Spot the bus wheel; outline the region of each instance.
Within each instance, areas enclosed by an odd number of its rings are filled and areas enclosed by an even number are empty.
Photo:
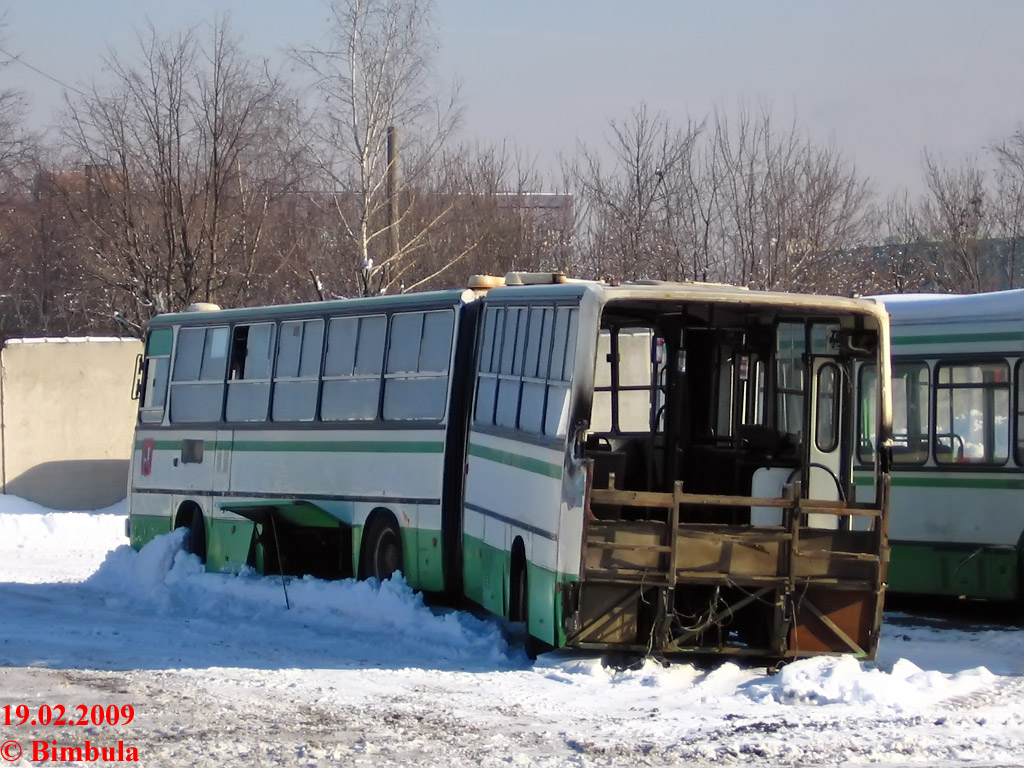
[[[527,568],[525,562],[517,568],[516,579],[516,603],[513,609],[515,613],[510,619],[523,623],[525,631],[524,649],[528,658],[533,661],[541,654],[551,649],[544,642],[531,635],[529,629],[529,590]]]
[[[514,604],[511,611],[510,620],[517,622],[522,622],[528,626],[528,594],[527,573],[525,564],[520,564],[516,569],[514,600]]]
[[[361,572],[363,578],[375,578],[382,581],[391,577],[395,573],[403,570],[403,561],[401,539],[397,523],[388,515],[380,515],[373,518],[365,531],[362,549]]]
[[[192,515],[189,527],[189,534],[187,538],[187,551],[192,554],[198,557],[201,563],[205,564],[207,556],[206,535],[204,521],[202,513],[197,510]]]

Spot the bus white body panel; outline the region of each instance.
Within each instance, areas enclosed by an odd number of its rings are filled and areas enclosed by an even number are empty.
[[[1021,544],[1024,533],[1024,471],[1020,359],[1024,358],[1024,290],[972,295],[899,295],[879,297],[891,315],[893,362],[894,433],[890,535],[893,549],[889,586],[896,592],[1018,600],[1022,593]]]

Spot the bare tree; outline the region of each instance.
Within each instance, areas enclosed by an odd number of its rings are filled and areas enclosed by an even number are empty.
[[[835,291],[845,260],[844,251],[860,243],[866,234],[866,218],[871,190],[836,149],[817,147],[801,135],[795,121],[785,130],[777,131],[770,110],[763,106],[756,116],[744,107],[733,125],[720,111],[714,117],[715,168],[719,218],[723,233],[722,240],[734,262],[723,270],[722,279],[755,288],[810,291]]]
[[[1003,266],[1006,279],[1005,288],[1016,288],[1024,285],[1024,276],[1021,261],[1022,251],[1024,247],[1024,128],[1019,127],[1011,137],[995,144],[991,149],[996,162],[996,191],[992,206],[995,223],[1005,241]]]
[[[432,218],[411,224],[408,207],[398,210],[402,200],[408,201],[458,123],[457,87],[445,98],[435,86],[432,69],[433,39],[432,0],[336,0],[331,2],[326,46],[295,53],[298,61],[315,77],[321,105],[315,131],[327,195],[338,224],[336,263],[331,273],[345,292],[354,284],[362,295],[400,289],[430,232],[444,220],[451,209],[442,209]],[[402,173],[398,172],[396,151],[388,152],[389,138],[402,137]]]
[[[625,122],[610,121],[610,133],[605,149],[592,149],[580,144],[580,159],[572,168],[585,208],[585,221],[588,228],[589,272],[598,275],[629,279],[641,278],[680,279],[688,272],[682,244],[687,238],[679,236],[680,230],[692,224],[689,207],[683,201],[688,198],[693,148],[701,128],[691,122],[683,129],[675,129],[663,115],[650,113],[642,103]]]
[[[906,293],[926,291],[933,286],[933,270],[928,255],[930,250],[922,230],[919,205],[911,200],[905,190],[888,196],[883,205],[875,208],[870,215],[873,242],[880,245],[859,249],[859,267],[850,271],[854,282],[850,292],[866,294],[891,293]]]
[[[82,266],[108,289],[110,305],[132,324],[139,324],[156,312],[179,309],[195,301],[248,302],[264,291],[274,261],[263,236],[274,203],[296,183],[297,128],[293,100],[288,99],[280,81],[243,56],[225,18],[213,25],[209,39],[201,42],[193,31],[162,39],[152,27],[139,36],[140,61],[131,61],[112,51],[107,61],[113,84],[108,88],[93,87],[86,95],[69,99],[64,131],[80,171],[64,178],[68,210],[80,226],[87,254]]]
[[[721,211],[725,172],[720,156],[721,146],[719,142],[708,139],[705,133],[705,141],[691,154],[680,199],[679,209],[686,220],[681,228],[690,241],[676,248],[689,254],[689,274],[685,276],[694,281],[724,280],[729,259],[724,239]]]
[[[933,155],[926,150],[923,159],[928,194],[922,201],[920,210],[921,226],[925,237],[934,243],[933,266],[936,286],[947,291],[974,293],[998,287],[1000,280],[994,277],[987,268],[986,261],[988,257],[992,223],[988,208],[989,195],[987,190],[985,174],[974,159],[969,159],[959,168],[944,168]]]
[[[53,197],[46,193],[49,175],[40,171],[31,190],[8,190],[0,214],[0,286],[0,332],[1,336],[59,334],[74,331],[72,316],[79,297],[73,292],[74,282],[63,259],[62,246],[66,239],[63,217],[55,209]]]
[[[26,128],[25,113],[27,103],[25,94],[17,89],[0,87],[0,338],[14,334],[43,333],[61,324],[55,319],[60,313],[55,309],[55,299],[59,300],[63,292],[55,288],[55,281],[41,260],[42,252],[49,242],[42,233],[52,221],[41,212],[34,196],[33,184],[40,161],[40,137]],[[5,46],[6,19],[0,15],[0,48]],[[8,60],[0,63],[0,84],[3,79],[3,72],[12,62]]]
[[[763,106],[757,114],[743,107],[734,122],[717,109],[710,120],[675,129],[662,115],[651,115],[642,104],[624,124],[613,121],[606,153],[582,147],[574,170],[585,211],[586,241],[591,257],[589,272],[621,278],[652,277],[665,279],[716,280],[765,289],[836,292],[849,278],[850,250],[864,242],[870,189],[837,149],[814,145],[800,134],[795,122],[786,130],[777,130],[769,108]]]
[[[36,165],[39,146],[39,137],[27,129],[25,124],[26,96],[23,92],[12,88],[0,87],[0,194],[25,190],[25,183]],[[5,15],[0,15],[0,49],[5,45],[6,21]],[[2,82],[2,71],[11,65],[11,60],[0,62],[0,82]]]
[[[407,270],[403,288],[407,290],[417,288],[443,275],[446,284],[464,285],[467,276],[474,273],[503,274],[507,271],[565,270],[570,268],[574,207],[570,194],[541,192],[543,183],[533,160],[507,143],[494,146],[480,145],[455,147],[441,158],[429,184],[430,194],[417,196],[408,207],[407,219],[414,228],[436,220],[446,210],[443,226],[437,227],[423,241],[413,268]]]

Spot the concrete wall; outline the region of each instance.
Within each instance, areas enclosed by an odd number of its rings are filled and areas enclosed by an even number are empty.
[[[16,495],[54,509],[96,509],[108,506],[125,497],[137,403],[131,399],[136,356],[142,351],[142,343],[134,339],[77,338],[7,340],[0,351],[0,477],[3,493]]]

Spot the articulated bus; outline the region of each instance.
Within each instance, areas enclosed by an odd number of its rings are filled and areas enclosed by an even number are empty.
[[[891,315],[893,423],[890,591],[904,593],[1006,600],[1020,600],[1024,586],[1024,390],[1024,290],[972,295],[898,295],[878,297]],[[858,457],[868,471],[875,462],[869,424],[863,424]],[[878,374],[870,364],[860,370],[862,391],[870,391]]]
[[[869,395],[872,434],[886,446],[890,427],[888,316],[873,301],[757,292],[707,284],[573,282],[558,274],[511,273],[504,278],[477,277],[468,289],[247,309],[220,309],[208,304],[151,320],[139,373],[140,404],[129,488],[129,532],[134,548],[181,526],[208,570],[386,579],[399,570],[412,588],[466,599],[526,627],[536,645],[646,653],[725,653],[780,659],[824,653],[874,654],[878,640],[887,556],[888,453],[880,450],[855,489],[855,365],[869,363],[884,373]]]

